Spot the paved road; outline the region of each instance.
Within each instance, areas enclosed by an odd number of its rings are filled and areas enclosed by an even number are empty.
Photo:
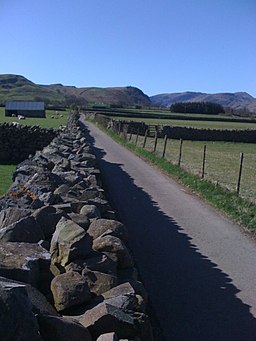
[[[148,292],[155,315],[159,322],[164,341],[179,340],[249,341],[256,339],[256,244],[242,230],[174,181],[170,179],[115,142],[91,124],[87,124],[91,142],[97,155],[105,186],[113,205],[118,211],[122,220],[129,228],[130,246],[143,282]]]

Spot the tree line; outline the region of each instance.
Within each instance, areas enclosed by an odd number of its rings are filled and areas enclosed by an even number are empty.
[[[173,104],[169,107],[171,112],[182,113],[189,113],[208,114],[214,114],[225,113],[225,110],[222,105],[216,103],[208,102],[180,102]]]

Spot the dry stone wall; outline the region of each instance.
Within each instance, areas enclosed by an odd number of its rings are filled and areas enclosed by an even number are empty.
[[[51,142],[57,135],[59,131],[52,129],[44,129],[37,126],[26,126],[18,124],[13,124],[5,123],[0,125],[0,162],[17,163],[22,161],[27,158],[30,154],[34,154],[37,150],[41,150]]]
[[[0,199],[0,337],[2,341],[18,340],[71,341],[104,341],[112,340],[149,341],[153,340],[150,323],[146,314],[147,294],[138,279],[132,256],[127,246],[128,234],[124,225],[115,219],[115,214],[106,199],[101,184],[99,171],[96,166],[96,161],[78,124],[78,117],[74,115],[69,118],[67,131],[61,133],[46,147],[18,165],[14,177],[14,181],[8,193]]]

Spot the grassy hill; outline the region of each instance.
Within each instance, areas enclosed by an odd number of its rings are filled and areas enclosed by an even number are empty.
[[[168,107],[172,104],[179,102],[211,102],[220,104],[224,107],[228,107],[237,110],[243,110],[245,109],[251,112],[256,112],[256,99],[247,93],[246,92],[226,93],[209,94],[205,93],[197,92],[183,92],[181,93],[160,94],[153,96],[150,98],[153,104],[157,106]]]
[[[22,76],[18,75],[5,75],[0,75],[0,105],[4,105],[7,100],[32,100],[43,101],[47,104],[65,106],[74,103],[78,105],[88,105],[101,104],[108,105],[131,106],[150,106],[151,102],[148,96],[143,93],[140,89],[133,87],[99,88],[92,87],[86,88],[79,88],[72,86],[63,86],[62,84],[42,85],[36,84]]]

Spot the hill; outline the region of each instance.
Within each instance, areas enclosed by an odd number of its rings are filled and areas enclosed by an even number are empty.
[[[3,105],[8,100],[32,100],[43,101],[47,104],[65,106],[74,103],[78,105],[91,105],[98,104],[124,106],[133,106],[137,105],[142,106],[150,106],[151,102],[148,96],[143,93],[140,89],[131,86],[125,87],[99,88],[94,87],[82,88],[78,88],[74,86],[65,86],[61,84],[41,85],[36,84],[22,76],[18,75],[9,75],[5,74],[0,76],[0,104]]]
[[[243,110],[245,109],[251,112],[256,112],[256,99],[247,93],[246,92],[226,93],[209,94],[205,93],[197,92],[183,92],[181,93],[172,93],[160,94],[150,97],[151,100],[154,106],[168,107],[173,104],[179,102],[211,102],[219,104],[224,107],[228,107],[235,110]]]

